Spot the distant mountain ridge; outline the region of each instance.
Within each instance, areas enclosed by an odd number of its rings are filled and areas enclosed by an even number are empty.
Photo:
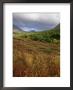
[[[36,31],[35,29],[33,30],[30,29],[30,31],[24,31],[15,25],[13,25],[13,31],[16,32],[38,32],[49,31],[49,28],[48,30],[42,30],[38,31],[40,30]],[[50,30],[56,29],[60,30],[60,24],[57,25],[57,26],[51,29]]]

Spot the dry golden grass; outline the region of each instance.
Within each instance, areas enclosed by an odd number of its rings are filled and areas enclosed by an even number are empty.
[[[60,75],[60,47],[59,45],[61,44],[57,44],[44,42],[29,40],[26,39],[22,40],[13,38],[13,76],[16,77],[59,77]]]

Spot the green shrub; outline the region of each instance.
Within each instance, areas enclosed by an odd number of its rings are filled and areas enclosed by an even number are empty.
[[[45,42],[58,43],[60,40],[60,30],[56,29],[47,31],[39,32],[32,32],[28,33],[30,32],[26,33],[27,32],[21,33],[16,33],[18,34],[14,33],[14,34],[16,37],[20,37],[22,39],[26,38],[31,39],[37,41],[37,40],[42,42],[46,41]]]
[[[60,38],[60,34],[56,33],[54,34],[53,34],[49,37],[51,38],[59,40]]]

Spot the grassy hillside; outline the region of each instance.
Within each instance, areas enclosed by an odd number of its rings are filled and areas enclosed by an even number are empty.
[[[36,41],[40,41],[45,42],[43,41],[48,42],[54,42],[52,43],[56,42],[54,43],[59,43],[60,37],[60,30],[58,29],[54,29],[52,30],[48,30],[41,32],[29,32],[31,33],[27,32],[14,32],[15,39],[16,38],[25,40],[23,39],[27,38],[25,39],[31,39]]]
[[[13,35],[13,76],[16,77],[59,77],[60,75],[60,30],[56,28],[54,29],[49,31],[49,30],[41,32],[14,32]]]

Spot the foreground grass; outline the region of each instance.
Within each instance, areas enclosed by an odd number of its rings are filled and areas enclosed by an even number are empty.
[[[43,41],[45,42],[39,41],[41,40],[36,40],[36,41],[29,38],[24,37],[22,39],[22,36],[24,36],[25,33],[21,34],[21,33],[18,34],[14,33],[13,44],[13,76],[16,77],[59,77],[60,75],[60,44],[59,42],[57,43],[54,42],[50,43]],[[26,33],[28,34],[30,33]],[[31,35],[27,35],[29,36]]]

